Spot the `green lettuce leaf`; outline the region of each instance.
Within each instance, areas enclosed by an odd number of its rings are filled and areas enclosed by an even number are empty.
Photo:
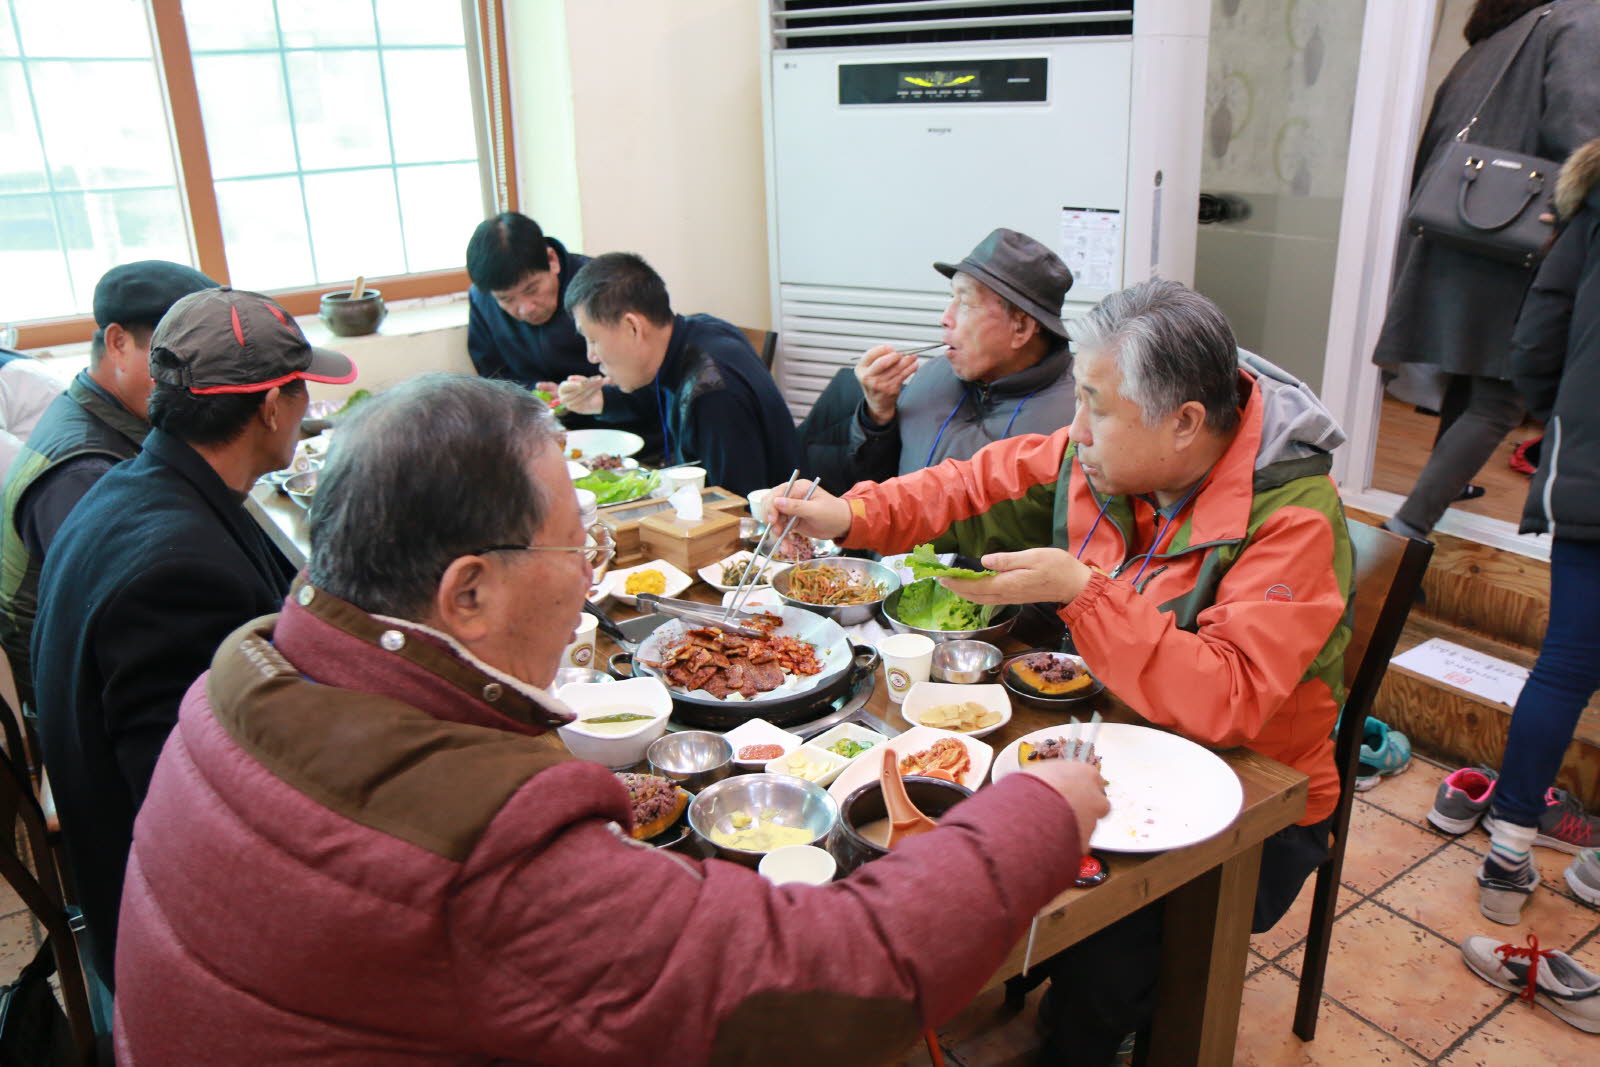
[[[922,629],[944,631],[959,631],[980,629],[988,624],[999,607],[992,605],[977,605],[949,591],[932,578],[925,578],[904,587],[897,605],[896,616],[902,623]]]
[[[660,480],[656,471],[631,470],[619,472],[602,470],[593,472],[574,481],[575,486],[595,493],[597,505],[606,505],[630,500],[646,495],[654,489]]]
[[[975,570],[947,565],[940,562],[935,554],[932,544],[926,543],[917,546],[905,559],[905,564],[917,579],[944,577],[972,580],[994,576],[997,572],[990,570]]]

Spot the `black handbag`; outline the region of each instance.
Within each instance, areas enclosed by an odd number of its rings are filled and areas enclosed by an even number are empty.
[[[1520,41],[1507,58],[1468,123],[1445,148],[1424,175],[1412,197],[1406,224],[1417,236],[1451,245],[1487,258],[1531,268],[1538,262],[1554,227],[1539,217],[1546,212],[1544,191],[1559,169],[1559,162],[1470,142],[1467,138],[1483,108],[1539,22],[1551,12],[1551,4],[1529,21]]]
[[[48,981],[55,970],[55,958],[48,937],[32,959],[21,971],[15,981],[0,988],[0,1067],[70,1067],[77,1059],[68,1020]]]

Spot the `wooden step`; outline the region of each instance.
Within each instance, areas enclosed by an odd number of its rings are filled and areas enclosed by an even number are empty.
[[[1549,563],[1435,531],[1434,538],[1436,546],[1423,585],[1426,601],[1413,614],[1423,613],[1447,624],[1527,649],[1538,649],[1548,621],[1550,574]],[[1376,525],[1382,520],[1378,515],[1347,508],[1348,517]]]
[[[1482,764],[1498,768],[1503,757],[1512,710],[1445,683],[1391,664],[1374,704],[1372,714],[1408,736],[1414,749],[1455,767]],[[1556,784],[1574,793],[1590,811],[1600,811],[1600,697],[1591,700],[1565,753]],[[1413,613],[1397,646],[1396,655],[1435,636],[1530,669],[1536,654],[1521,646],[1485,637],[1472,631]]]

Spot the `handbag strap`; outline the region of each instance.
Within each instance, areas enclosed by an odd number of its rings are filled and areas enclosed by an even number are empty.
[[[1529,20],[1521,38],[1514,49],[1507,56],[1489,87],[1480,101],[1467,125],[1456,134],[1454,140],[1463,143],[1478,120],[1480,113],[1527,42],[1533,31],[1544,18],[1551,13],[1554,6],[1553,2],[1540,11],[1536,17]]]

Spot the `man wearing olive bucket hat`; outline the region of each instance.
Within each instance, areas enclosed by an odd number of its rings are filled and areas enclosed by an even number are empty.
[[[1067,265],[1043,243],[1015,230],[998,227],[957,263],[935,262],[932,267],[951,281],[951,299],[941,318],[943,358],[920,358],[884,343],[866,352],[854,370],[864,395],[849,424],[848,453],[843,462],[849,482],[905,474],[951,459],[966,459],[994,440],[1026,433],[1051,433],[1070,423],[1075,409],[1067,331],[1060,318],[1065,295],[1074,281]]]

